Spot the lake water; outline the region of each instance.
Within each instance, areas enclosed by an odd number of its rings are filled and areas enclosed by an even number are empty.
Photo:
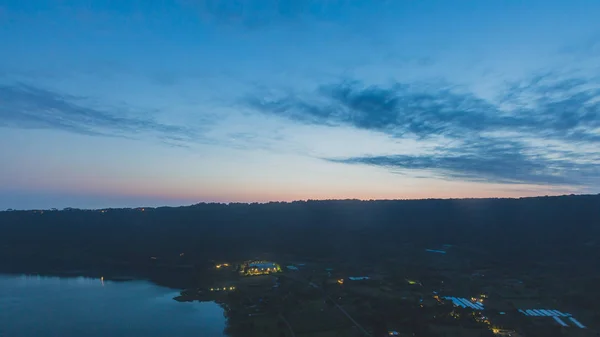
[[[0,275],[0,337],[39,337],[44,336],[55,337],[160,337],[165,336],[188,337],[221,337],[226,323],[222,308],[213,302],[180,303],[172,299],[179,292],[143,281],[113,282],[81,277],[75,278],[5,275]]]

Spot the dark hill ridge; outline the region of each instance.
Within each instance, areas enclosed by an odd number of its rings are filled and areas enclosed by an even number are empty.
[[[411,246],[417,251],[449,244],[476,254],[479,258],[508,263],[544,260],[569,262],[596,263],[600,248],[600,195],[567,196],[512,199],[469,199],[374,201],[341,200],[282,202],[259,204],[203,204],[181,207],[94,210],[14,211],[0,212],[0,269],[38,270],[71,270],[81,268],[110,268],[118,266],[131,271],[159,262],[170,265],[182,265],[217,259],[240,259],[262,253],[310,258],[349,259],[353,258],[376,259],[382,256],[391,257],[398,253],[397,247]]]

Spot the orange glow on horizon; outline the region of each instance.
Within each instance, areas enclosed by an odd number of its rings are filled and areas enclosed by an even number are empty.
[[[356,186],[351,181],[346,185],[333,184],[333,186],[314,184],[304,186],[288,185],[261,186],[259,181],[247,184],[235,185],[208,185],[201,182],[182,184],[165,185],[159,182],[154,185],[132,183],[120,185],[116,182],[104,185],[95,184],[84,186],[62,186],[62,188],[45,188],[43,192],[115,200],[114,204],[97,206],[97,208],[118,207],[152,206],[171,205],[188,205],[203,202],[213,202],[222,203],[239,202],[248,203],[257,202],[261,203],[274,201],[289,202],[299,200],[328,200],[335,199],[384,200],[472,198],[509,198],[562,195],[576,193],[577,189],[566,187],[556,187],[529,185],[507,185],[424,179],[405,182],[400,181],[385,183],[378,182],[370,185],[364,182]],[[123,206],[125,199],[128,206]]]

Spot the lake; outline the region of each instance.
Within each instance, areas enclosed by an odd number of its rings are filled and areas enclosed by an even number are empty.
[[[182,337],[222,337],[226,322],[222,307],[211,302],[180,303],[172,299],[179,294],[175,290],[161,287],[145,281],[114,282],[82,277],[71,278],[7,275],[0,274],[0,337],[27,337],[31,336],[70,337],[132,337],[136,336],[151,337],[173,336]]]

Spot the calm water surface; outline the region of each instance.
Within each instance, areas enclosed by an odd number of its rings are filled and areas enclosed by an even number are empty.
[[[88,278],[69,278],[5,275],[0,274],[0,337],[27,337],[31,336],[68,337],[131,337],[135,336],[150,337],[168,336],[181,337],[222,337],[225,321],[222,308],[214,303],[178,303],[171,298],[179,294],[173,290],[157,286],[146,281],[112,282]]]

